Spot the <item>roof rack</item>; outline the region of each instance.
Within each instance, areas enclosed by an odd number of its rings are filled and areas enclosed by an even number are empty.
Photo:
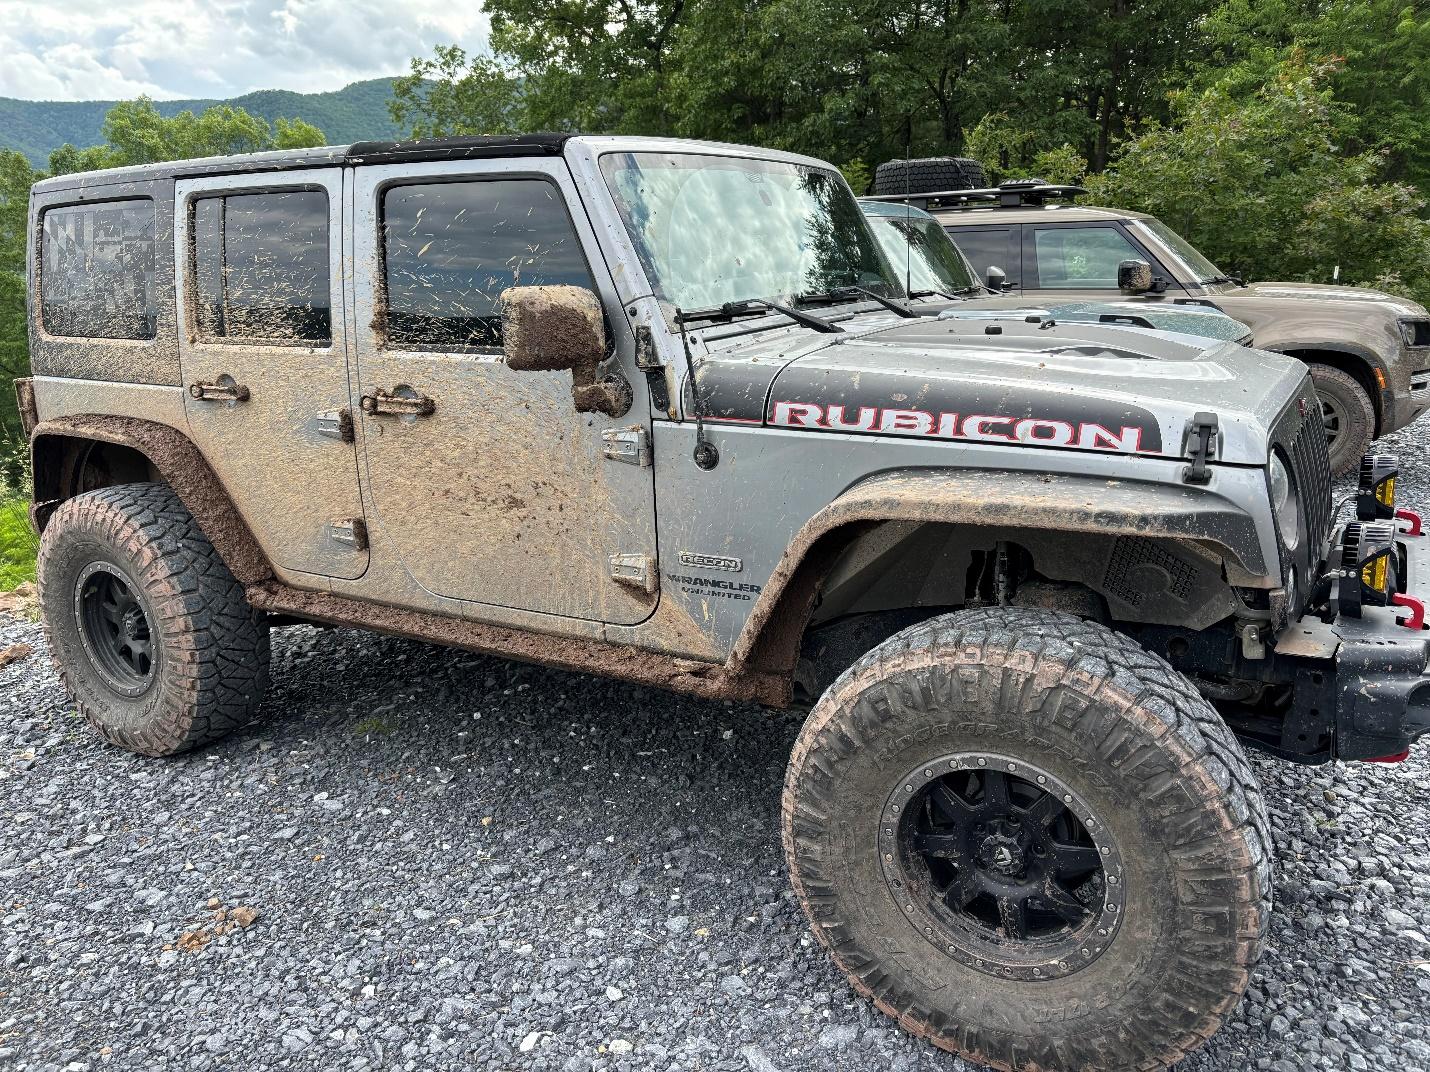
[[[1050,201],[1072,201],[1078,196],[1088,193],[1086,188],[1074,185],[1053,184],[1037,178],[1005,181],[995,188],[927,192],[867,196],[862,200],[901,203],[906,202],[926,210],[932,207],[972,207],[982,204],[996,204],[1000,207],[1020,207],[1043,204]]]

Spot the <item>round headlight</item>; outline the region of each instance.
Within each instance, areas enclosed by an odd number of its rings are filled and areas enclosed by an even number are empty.
[[[1273,454],[1270,460],[1270,485],[1273,508],[1278,524],[1281,541],[1288,550],[1293,550],[1298,545],[1300,536],[1299,521],[1299,503],[1289,471],[1279,455]]]

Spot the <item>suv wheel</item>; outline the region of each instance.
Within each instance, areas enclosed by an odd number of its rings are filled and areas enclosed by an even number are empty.
[[[1153,1068],[1176,1062],[1209,1038],[1238,1002],[1260,953],[1269,919],[1272,884],[1269,827],[1257,781],[1229,728],[1183,676],[1124,636],[1062,613],[993,607],[944,615],[895,635],[845,672],[814,708],[794,747],[784,791],[784,844],[794,886],[815,930],[854,987],[907,1029],[943,1048],[1000,1068]]]
[[[252,720],[267,686],[269,646],[266,619],[246,603],[244,592],[172,490],[165,485],[146,483],[111,487],[80,495],[61,504],[44,529],[38,563],[39,597],[52,657],[80,712],[107,742],[147,755],[170,755],[211,741]]]
[[[889,160],[876,168],[872,189],[873,195],[912,194],[984,188],[988,184],[982,164],[975,159],[956,157],[935,157],[931,158]]]
[[[1309,371],[1321,402],[1328,441],[1330,468],[1333,476],[1340,476],[1358,465],[1360,459],[1369,449],[1374,435],[1375,415],[1373,404],[1362,385],[1351,375],[1337,368],[1320,364],[1310,364]]]

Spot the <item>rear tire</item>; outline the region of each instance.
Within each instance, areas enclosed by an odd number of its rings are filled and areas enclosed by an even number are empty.
[[[267,686],[269,649],[267,619],[247,603],[244,592],[174,492],[163,484],[141,483],[110,487],[76,496],[59,506],[44,529],[37,566],[40,604],[51,654],[78,709],[106,742],[152,757],[177,753],[211,742],[252,720]]]
[[[1375,429],[1375,410],[1371,399],[1359,381],[1347,372],[1327,365],[1309,364],[1309,371],[1322,405],[1328,439],[1330,471],[1333,477],[1342,475],[1356,467],[1364,454],[1370,449]]]
[[[795,745],[784,790],[784,844],[793,884],[817,934],[855,988],[908,1030],[945,1049],[1002,1069],[1151,1069],[1177,1062],[1212,1036],[1243,994],[1268,929],[1272,886],[1269,826],[1256,779],[1229,728],[1183,676],[1121,634],[1058,612],[992,608],[944,615],[899,633],[852,666],[817,703]]]
[[[872,193],[878,195],[917,194],[921,193],[985,188],[987,184],[986,174],[980,162],[969,158],[951,157],[935,157],[908,160],[900,159],[892,160],[878,166],[875,173]]]

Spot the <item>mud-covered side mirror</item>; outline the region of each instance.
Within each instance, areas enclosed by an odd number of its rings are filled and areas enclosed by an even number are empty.
[[[1145,293],[1153,289],[1154,282],[1152,268],[1148,262],[1138,259],[1128,259],[1120,262],[1118,266],[1117,279],[1119,290],[1125,293],[1136,294]]]
[[[985,278],[985,284],[987,288],[995,292],[1001,292],[1006,284],[1006,273],[1000,266],[991,265],[986,269]]]
[[[597,369],[608,353],[602,306],[597,296],[588,289],[566,285],[512,287],[501,294],[505,362],[512,370],[527,372],[570,370],[572,377],[573,404],[578,412],[598,412],[617,417],[629,410],[632,399],[631,386],[619,377],[597,378]]]

